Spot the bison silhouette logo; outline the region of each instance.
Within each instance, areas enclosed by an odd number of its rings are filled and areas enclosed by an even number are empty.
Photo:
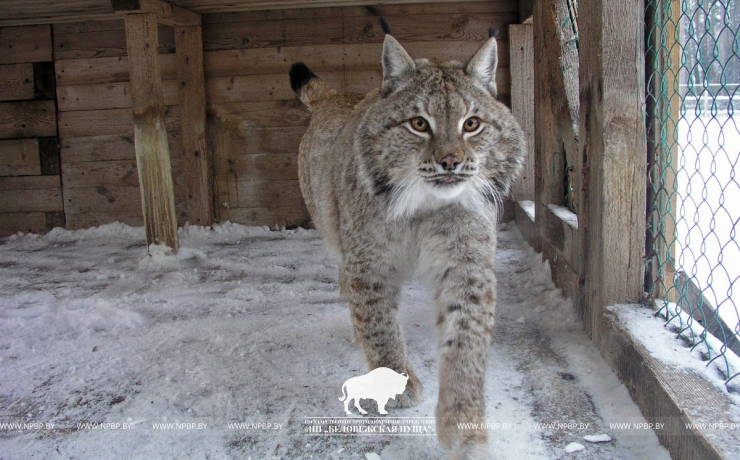
[[[409,377],[405,373],[399,374],[389,368],[383,367],[379,367],[365,375],[348,379],[342,386],[342,392],[343,396],[338,399],[344,402],[344,407],[346,414],[352,414],[348,407],[349,401],[354,399],[354,404],[361,414],[368,414],[359,404],[360,399],[373,399],[377,402],[379,414],[388,414],[385,410],[385,406],[391,398],[395,400],[395,395],[400,394],[404,392]]]

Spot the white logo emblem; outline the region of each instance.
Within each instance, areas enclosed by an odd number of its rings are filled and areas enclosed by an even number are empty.
[[[373,399],[377,402],[379,414],[388,414],[385,410],[385,406],[391,398],[395,400],[395,395],[400,394],[404,392],[408,379],[408,374],[399,374],[389,368],[383,367],[379,367],[365,375],[348,379],[342,386],[342,392],[343,396],[338,399],[344,402],[344,407],[346,414],[352,414],[348,407],[349,401],[354,399],[354,404],[361,414],[368,414],[359,404],[360,399]]]

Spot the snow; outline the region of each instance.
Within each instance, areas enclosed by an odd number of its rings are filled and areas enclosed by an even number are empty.
[[[570,210],[564,206],[549,204],[548,207],[557,217],[568,225],[575,229],[578,229],[578,219],[577,215]]]
[[[715,360],[708,366],[702,355],[702,347],[689,348],[686,342],[664,326],[664,320],[655,316],[655,312],[647,307],[639,305],[614,305],[606,308],[616,314],[619,320],[630,333],[634,337],[647,349],[651,356],[665,364],[682,370],[689,373],[700,375],[727,396],[733,404],[728,409],[728,415],[734,422],[740,422],[740,395],[738,389],[737,377],[728,384],[736,391],[729,392],[725,384],[725,376],[722,374],[728,371],[724,360]],[[668,309],[671,317],[678,314],[682,315],[684,326],[688,323],[696,336],[704,336],[704,328],[695,321],[689,322],[685,312],[677,312],[675,304],[661,304]],[[725,354],[731,375],[740,371],[740,359],[729,349],[725,349]],[[714,350],[721,350],[721,342],[707,332],[706,339]],[[678,324],[678,319],[671,323]],[[691,333],[685,331],[686,336]]]
[[[338,297],[336,265],[324,250],[316,232],[301,229],[278,232],[226,223],[210,228],[189,226],[180,230],[181,251],[169,257],[162,248],[153,248],[154,256],[148,256],[143,229],[114,224],[73,232],[56,229],[46,235],[17,235],[0,241],[0,444],[2,459],[143,458],[213,459],[366,459],[445,458],[434,435],[312,435],[303,431],[307,417],[346,417],[339,397],[344,380],[367,373],[360,349],[354,341],[347,305]],[[516,228],[503,225],[499,234],[497,321],[486,379],[490,453],[498,459],[565,459],[564,448],[591,433],[608,433],[615,442],[590,444],[576,455],[585,459],[670,458],[651,429],[623,432],[610,426],[625,421],[646,423],[628,393],[584,333],[571,303],[552,284],[549,266],[522,239]],[[435,348],[435,319],[429,287],[416,281],[403,291],[401,318],[412,363],[425,388],[421,404],[409,409],[389,409],[390,417],[433,417],[438,387]]]
[[[522,200],[518,202],[520,206],[528,216],[533,223],[535,221],[535,217],[536,209],[534,201],[530,200]]]
[[[584,440],[585,440],[591,443],[597,443],[608,442],[612,441],[612,438],[607,434],[600,434],[598,435],[590,435],[584,436]]]
[[[581,444],[576,442],[571,442],[573,443],[568,444],[564,449],[566,453],[572,453],[579,452],[585,450],[585,446]]]

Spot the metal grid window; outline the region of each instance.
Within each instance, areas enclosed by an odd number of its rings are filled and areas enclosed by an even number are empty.
[[[738,122],[740,70],[740,0],[647,0],[646,5],[646,64],[648,156],[649,169],[646,290],[656,302],[667,326],[685,340],[692,349],[700,351],[703,358],[716,366],[729,388],[740,384],[737,356],[740,352],[740,238],[738,231],[740,215],[740,126]]]

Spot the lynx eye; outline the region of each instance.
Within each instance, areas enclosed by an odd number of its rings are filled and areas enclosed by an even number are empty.
[[[429,124],[427,120],[422,117],[414,117],[409,122],[412,128],[416,131],[421,132],[425,132],[429,131]]]
[[[477,130],[479,128],[480,124],[480,119],[477,117],[471,117],[464,121],[463,127],[464,131],[469,132],[473,132]]]

